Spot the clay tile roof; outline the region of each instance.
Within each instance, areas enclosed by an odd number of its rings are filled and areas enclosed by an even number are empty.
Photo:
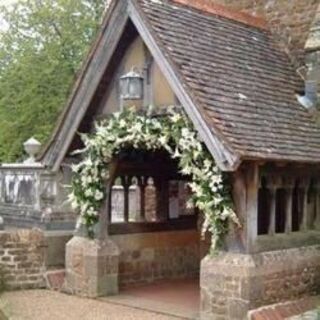
[[[216,142],[234,156],[233,171],[242,160],[248,159],[290,161],[312,163],[320,163],[320,129],[311,114],[297,102],[295,94],[303,88],[303,83],[291,65],[288,57],[275,43],[270,32],[265,28],[265,24],[261,19],[227,10],[220,6],[214,5],[207,0],[113,0],[95,47],[90,55],[72,94],[68,105],[60,123],[42,157],[42,161],[48,166],[57,167],[68,149],[68,144],[75,132],[81,117],[74,122],[74,115],[79,114],[80,103],[82,114],[84,108],[89,106],[82,102],[82,95],[87,96],[95,88],[88,89],[88,83],[85,79],[86,74],[91,80],[100,71],[95,59],[101,59],[103,46],[99,46],[106,35],[116,31],[109,22],[115,12],[126,12],[131,16],[130,5],[137,12],[143,29],[147,29],[148,33],[166,61],[165,65],[178,80],[184,92],[202,117],[208,133],[212,135],[211,139]]]
[[[308,162],[320,162],[320,130],[310,113],[298,103],[294,93],[303,89],[303,82],[292,67],[286,54],[276,46],[269,31],[252,24],[220,11],[205,0],[197,2],[186,0],[163,1],[159,0],[135,0],[146,18],[146,23],[173,66],[207,122],[208,126],[218,131],[225,143],[243,159],[248,158]]]

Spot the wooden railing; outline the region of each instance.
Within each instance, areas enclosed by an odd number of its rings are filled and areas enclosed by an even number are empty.
[[[172,208],[177,208],[178,212],[179,203],[172,204],[171,190],[172,182],[186,184],[189,178],[181,176],[178,172],[177,166],[175,162],[160,154],[159,156],[152,157],[142,161],[134,159],[116,159],[114,162],[114,171],[112,177],[108,183],[108,198],[105,207],[107,211],[108,229],[111,234],[155,231],[156,230],[185,229],[196,228],[196,213],[191,217],[179,216],[179,214],[172,216]]]
[[[282,233],[288,233],[302,231],[314,230],[319,228],[320,216],[320,179],[309,176],[300,176],[292,174],[293,175],[274,173],[274,174],[261,175],[258,196],[258,235],[262,235],[266,234],[271,235]]]

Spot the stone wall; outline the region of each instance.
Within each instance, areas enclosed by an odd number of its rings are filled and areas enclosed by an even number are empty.
[[[186,231],[172,231],[111,236],[111,238],[118,247],[120,252],[119,261],[119,283],[120,287],[155,281],[155,280],[198,276],[200,265],[200,236],[198,231],[194,230]]]
[[[306,50],[320,50],[320,5],[319,5],[316,12],[314,21],[313,21],[311,29],[309,35],[308,39],[305,46]]]
[[[63,269],[65,265],[65,247],[67,243],[73,236],[73,231],[44,231],[45,241],[45,254],[46,254],[45,258],[47,269]]]
[[[45,287],[45,280],[44,276],[46,268],[45,265],[45,240],[43,232],[38,230],[18,230],[20,231],[0,232],[0,264],[4,271],[4,277],[7,290],[8,289],[20,289],[43,288]]]
[[[311,246],[307,247],[267,252],[251,255],[223,253],[215,257],[207,257],[202,261],[200,287],[201,285],[201,319],[220,319],[237,320],[246,319],[248,311],[266,305],[288,300],[293,300],[307,295],[320,293],[320,246]]]
[[[320,0],[259,0],[212,0],[213,2],[225,5],[233,9],[264,17],[268,22],[272,30],[276,37],[286,50],[292,56],[295,63],[299,64],[303,61],[304,53],[304,48],[312,25],[314,20],[317,9],[320,4]]]
[[[109,236],[105,239],[100,239],[93,240],[75,235],[66,245],[66,278],[64,289],[73,294],[90,297],[95,297],[118,294],[119,288],[131,285],[136,285],[162,279],[194,277],[199,275],[201,245],[199,239],[199,233],[195,230],[186,230],[120,235]]]

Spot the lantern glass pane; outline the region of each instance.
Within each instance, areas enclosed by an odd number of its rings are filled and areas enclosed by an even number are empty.
[[[122,78],[124,79],[120,79],[120,93],[122,98],[126,98],[128,95],[128,85],[129,79],[127,78]]]
[[[143,88],[144,90],[143,83],[143,78],[139,78],[138,80],[137,78],[138,85],[139,99],[142,99],[143,97]]]
[[[130,74],[130,73],[120,78],[120,84],[119,82],[121,98],[125,100],[137,100],[135,99],[141,100],[143,97],[143,89],[144,91],[143,84],[143,78],[137,74]]]
[[[140,97],[138,98],[142,99],[143,97],[144,89],[143,82],[143,78],[139,78],[138,81],[139,91],[139,95]]]
[[[141,99],[142,97],[142,89],[141,82],[140,78],[131,78],[129,83],[128,86],[128,93],[129,99]]]
[[[138,90],[137,86],[137,82],[135,78],[134,78],[132,79],[131,80],[129,86],[129,95],[131,98],[135,98],[136,97],[138,93],[137,90]]]

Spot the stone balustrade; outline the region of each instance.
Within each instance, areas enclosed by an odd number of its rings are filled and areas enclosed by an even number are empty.
[[[63,181],[64,177],[59,173],[51,173],[38,163],[25,164],[4,164],[0,166],[0,215],[3,217],[5,225],[17,227],[33,227],[35,226],[47,229],[73,229],[75,221],[75,215],[71,210],[68,203],[66,202],[68,190],[64,187],[65,181]]]

